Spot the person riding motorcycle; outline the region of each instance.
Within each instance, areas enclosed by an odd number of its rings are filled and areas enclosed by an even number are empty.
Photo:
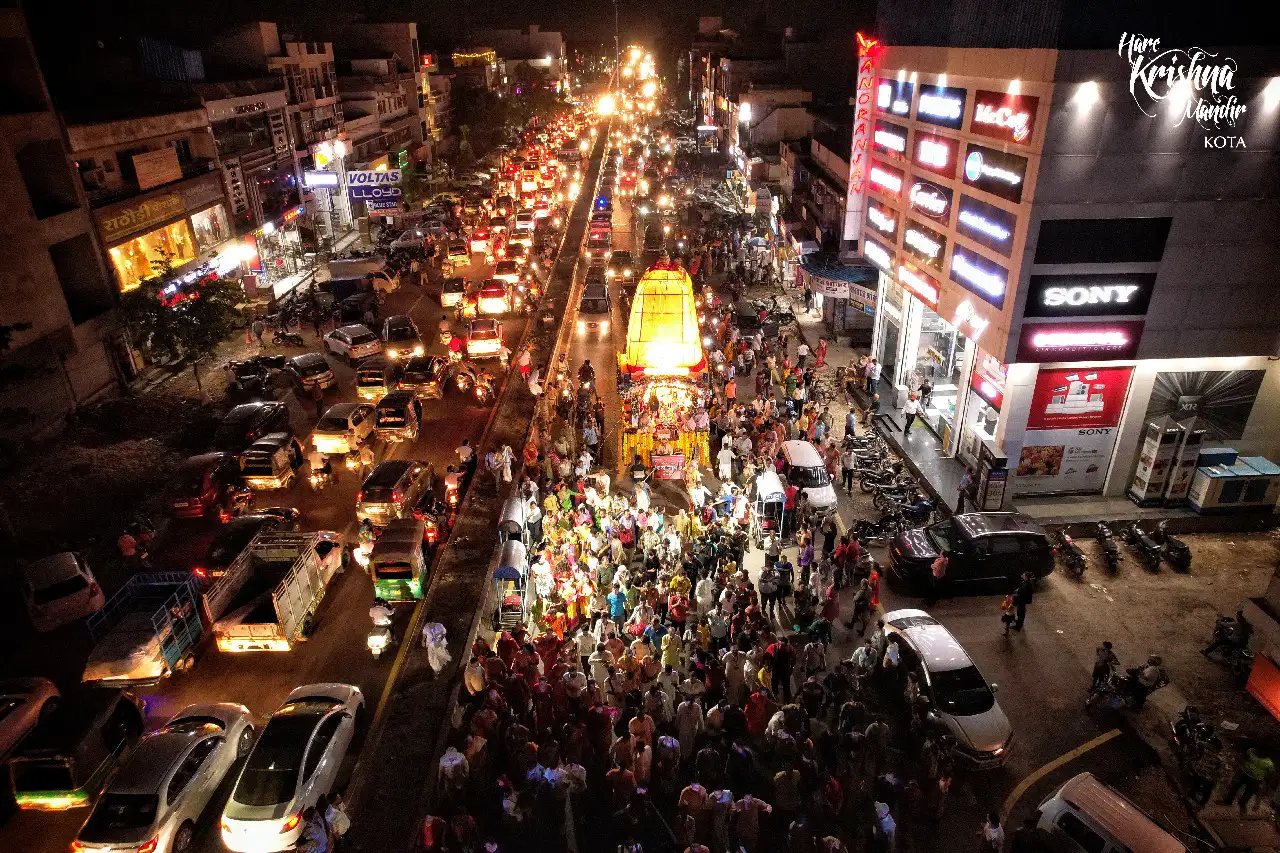
[[[452,325],[446,314],[441,314],[438,327],[442,340],[447,336],[452,337]]]
[[[578,379],[580,384],[587,385],[594,383],[595,379],[595,372],[588,358],[584,360],[578,371]]]

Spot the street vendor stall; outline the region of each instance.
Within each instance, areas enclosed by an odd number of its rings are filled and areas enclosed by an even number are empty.
[[[523,623],[526,610],[527,585],[524,580],[528,569],[526,550],[523,543],[517,538],[505,540],[500,550],[497,564],[493,573],[499,612],[498,621],[502,629],[508,630]]]
[[[623,476],[637,454],[657,479],[688,480],[688,469],[710,462],[705,388],[697,381],[706,368],[697,318],[697,302],[689,274],[677,263],[660,263],[648,269],[640,279],[630,312],[625,353],[619,354],[619,387],[623,408],[618,461],[619,476]]]

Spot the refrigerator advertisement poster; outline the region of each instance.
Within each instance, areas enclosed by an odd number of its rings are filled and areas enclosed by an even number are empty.
[[[1132,370],[1128,367],[1086,368],[1042,369],[1039,373],[1033,395],[1027,430],[1014,473],[1016,480],[1013,488],[1018,495],[1072,492],[1100,492],[1105,483]]]

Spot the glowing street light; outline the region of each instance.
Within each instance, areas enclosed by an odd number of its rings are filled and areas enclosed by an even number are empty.
[[[645,98],[653,98],[656,93],[656,83],[652,80],[650,80],[645,82],[642,88],[642,93]]]
[[[597,106],[597,112],[600,117],[607,117],[613,115],[616,109],[616,101],[612,95],[606,94],[599,99]]]

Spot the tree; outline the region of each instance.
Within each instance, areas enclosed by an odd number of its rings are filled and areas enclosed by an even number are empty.
[[[165,286],[172,269],[171,257],[161,256],[153,265],[159,274],[121,296],[121,309],[134,345],[174,360],[185,359],[190,362],[197,384],[203,394],[198,363],[209,356],[243,324],[239,307],[244,295],[239,282],[212,274],[206,275],[190,285],[180,285],[175,293],[165,294]]]
[[[471,127],[466,124],[461,124],[459,128],[460,140],[457,155],[457,162],[459,167],[465,169],[471,168],[476,163],[476,157],[470,139]]]

